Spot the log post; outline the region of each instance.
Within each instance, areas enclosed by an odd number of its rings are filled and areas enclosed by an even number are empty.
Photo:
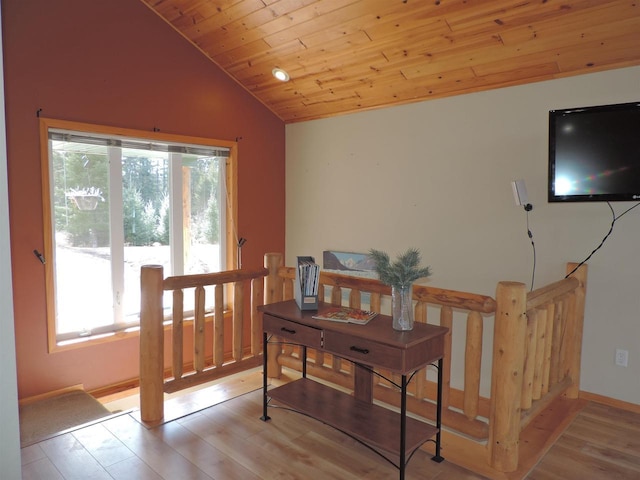
[[[569,353],[567,365],[567,372],[571,380],[571,385],[567,390],[565,394],[568,398],[576,399],[579,395],[580,385],[580,372],[584,317],[586,288],[588,268],[586,264],[583,264],[571,275],[579,280],[579,286],[575,291],[575,300],[571,314],[567,319],[569,323],[566,330],[571,333],[568,346]],[[571,272],[578,265],[574,263],[567,263],[567,273]]]
[[[526,289],[524,284],[516,282],[499,282],[496,292],[496,308],[494,332],[491,401],[488,448],[489,452],[489,464],[498,471],[509,472],[517,470],[520,426],[521,401],[523,378],[525,337],[527,328],[526,309]]]
[[[164,353],[163,348],[163,267],[159,265],[146,265],[141,268],[140,347],[140,404],[141,418],[143,422],[156,423],[161,421],[163,417],[163,385],[164,381],[163,376]]]
[[[278,274],[278,269],[284,265],[282,254],[276,253],[266,253],[264,257],[264,267],[269,271],[265,278],[264,297],[264,304],[268,304],[284,300],[283,299],[283,283]]]
[[[283,258],[282,254],[276,253],[267,253],[264,257],[264,266],[269,271],[265,278],[264,297],[264,304],[269,304],[283,300],[283,283],[278,274],[278,270],[283,264]],[[282,368],[278,361],[281,349],[280,345],[272,343],[268,345],[267,358],[267,376],[270,378],[280,378],[282,372]]]

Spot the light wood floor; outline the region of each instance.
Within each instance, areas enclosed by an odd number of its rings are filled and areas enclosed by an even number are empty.
[[[242,386],[248,393],[182,417],[190,401],[182,399],[166,410],[177,410],[176,419],[150,429],[140,423],[135,410],[56,436],[22,449],[23,479],[127,479],[136,480],[159,479],[176,480],[207,479],[230,480],[281,479],[397,479],[397,470],[386,461],[349,437],[308,417],[282,409],[270,408],[271,422],[260,421],[262,396],[257,384],[259,377],[252,377]],[[640,415],[590,402],[527,478],[538,480],[579,480],[640,479]],[[426,452],[417,451],[407,468],[407,480],[467,480],[484,478],[460,468],[450,462],[434,463]]]
[[[606,480],[612,479],[635,480],[640,479],[640,414],[590,402],[586,406],[527,478],[533,480]]]

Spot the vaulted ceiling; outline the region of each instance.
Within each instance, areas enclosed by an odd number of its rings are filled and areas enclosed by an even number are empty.
[[[333,116],[365,109],[371,109],[640,64],[640,2],[636,0],[141,0],[211,60],[287,123]],[[287,71],[290,77],[289,82],[280,82],[271,75],[276,66]]]

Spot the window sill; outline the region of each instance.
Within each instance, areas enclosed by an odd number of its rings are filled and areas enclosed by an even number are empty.
[[[132,328],[122,331],[98,334],[99,335],[91,335],[74,339],[57,342],[54,345],[50,346],[49,353],[57,353],[81,348],[90,347],[110,342],[128,339],[135,337],[139,337],[139,327],[132,327]]]
[[[140,326],[135,326],[120,331],[104,333],[93,335],[57,342],[49,347],[49,353],[54,353],[63,352],[80,348],[86,348],[110,342],[124,340],[140,336]],[[193,316],[183,319],[183,326],[192,325],[194,320]],[[165,332],[172,329],[171,320],[164,322],[164,328]],[[213,322],[213,315],[208,313],[205,317],[205,323]],[[225,310],[224,314],[225,320],[233,313],[229,310]]]

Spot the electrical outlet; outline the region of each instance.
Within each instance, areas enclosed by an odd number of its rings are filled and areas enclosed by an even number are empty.
[[[616,349],[615,362],[617,366],[627,367],[628,365],[628,351],[626,350],[620,349]]]

